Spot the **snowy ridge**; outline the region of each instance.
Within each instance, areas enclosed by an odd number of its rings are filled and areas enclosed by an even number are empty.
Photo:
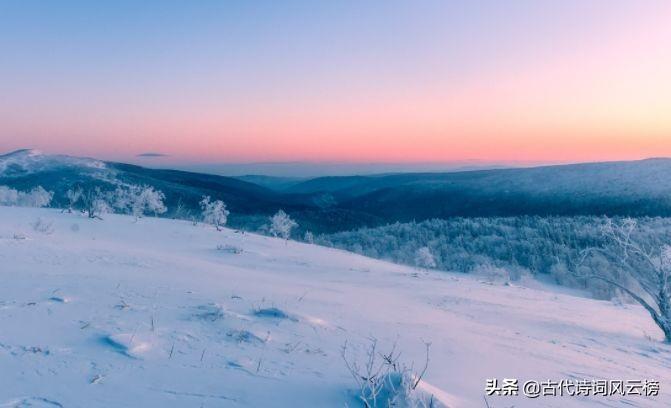
[[[2,155],[0,155],[0,176],[8,177],[13,176],[20,176],[42,172],[60,168],[82,168],[90,170],[102,170],[106,168],[105,162],[93,159],[61,155],[47,155],[38,150],[30,149],[22,149]]]
[[[299,243],[170,220],[109,215],[102,221],[52,210],[0,207],[0,384],[0,407],[167,407],[358,407],[354,383],[340,353],[346,341],[354,355],[363,353],[374,336],[382,353],[396,344],[404,364],[424,365],[424,342],[431,342],[429,366],[417,391],[435,395],[434,401],[453,408],[482,407],[486,378],[517,378],[521,380],[602,379],[655,379],[661,381],[661,393],[657,398],[637,396],[540,398],[488,397],[490,407],[668,407],[671,400],[671,346],[660,343],[661,333],[640,307],[596,301],[542,288],[497,285],[464,275],[425,271],[369,259],[346,252]],[[50,229],[35,229],[36,219],[51,225]],[[242,252],[217,250],[217,246],[237,248]]]

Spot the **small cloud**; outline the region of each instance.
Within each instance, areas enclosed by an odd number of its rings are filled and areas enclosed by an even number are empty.
[[[169,155],[160,153],[153,152],[147,152],[139,154],[138,153],[137,157],[145,158],[149,158],[166,157]]]

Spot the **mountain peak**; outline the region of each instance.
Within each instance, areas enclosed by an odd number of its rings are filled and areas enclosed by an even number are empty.
[[[22,156],[40,156],[44,154],[41,151],[36,149],[24,148],[25,149],[20,149],[1,155],[0,154],[0,159],[5,159],[13,157]]]
[[[12,177],[24,175],[57,168],[72,168],[77,167],[91,169],[105,169],[105,163],[99,160],[61,155],[49,155],[35,149],[20,149],[1,155],[0,156],[0,176],[7,177]]]

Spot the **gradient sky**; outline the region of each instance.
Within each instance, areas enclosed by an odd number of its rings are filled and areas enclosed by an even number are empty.
[[[325,161],[356,162],[538,161],[552,162],[627,159],[671,155],[671,1],[421,1],[306,1],[58,1],[4,0],[0,2],[0,151],[29,147],[51,152],[129,161],[143,151],[167,154],[167,162]]]

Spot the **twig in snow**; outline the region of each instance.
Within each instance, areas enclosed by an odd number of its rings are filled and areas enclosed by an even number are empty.
[[[412,390],[416,389],[427,370],[429,362],[429,351],[431,344],[430,342],[424,342],[426,348],[426,352],[425,365],[421,373],[417,376],[415,382],[413,383]]]
[[[103,375],[97,374],[90,380],[90,384],[96,384],[100,382],[101,382],[104,377]]]

